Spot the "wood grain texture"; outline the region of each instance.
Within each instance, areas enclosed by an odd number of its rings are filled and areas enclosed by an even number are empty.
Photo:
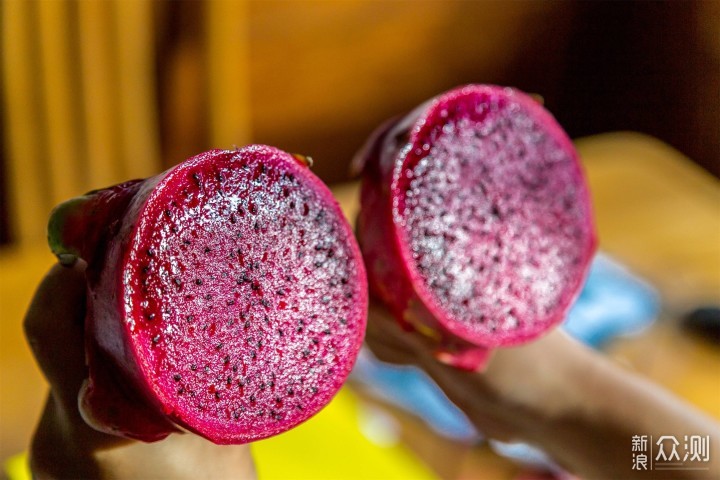
[[[119,134],[121,145],[121,161],[127,178],[144,178],[157,173],[160,168],[159,130],[156,91],[155,60],[153,22],[153,2],[149,0],[121,0],[114,3],[114,26],[118,80],[119,116]]]
[[[48,2],[37,2],[39,35],[41,56],[42,92],[40,96],[44,101],[44,121],[39,135],[45,134],[47,141],[47,150],[45,154],[49,164],[45,174],[49,177],[51,186],[51,202],[55,204],[77,195],[84,193],[83,188],[87,181],[83,174],[85,170],[84,165],[80,123],[82,112],[79,87],[79,75],[75,68],[74,39],[71,2],[63,0]]]
[[[210,136],[211,147],[228,149],[234,146],[242,146],[250,142],[250,82],[251,68],[249,64],[248,10],[249,2],[242,0],[220,0],[207,3],[207,60]]]
[[[126,179],[128,174],[121,160],[121,145],[119,112],[120,106],[118,78],[118,65],[116,59],[116,40],[114,18],[114,2],[84,1],[78,3],[78,16],[80,63],[82,78],[85,138],[88,163],[88,181],[97,188],[116,184]]]
[[[18,242],[39,242],[45,238],[45,223],[41,220],[47,216],[51,202],[51,185],[45,173],[48,167],[45,158],[45,143],[42,100],[37,93],[42,91],[40,79],[36,73],[41,63],[38,40],[34,33],[37,28],[37,5],[32,2],[8,1],[3,4],[2,17],[2,46],[4,106],[3,110],[5,131],[8,145],[8,194],[10,226]]]

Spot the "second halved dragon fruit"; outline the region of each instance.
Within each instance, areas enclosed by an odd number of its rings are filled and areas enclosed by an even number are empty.
[[[478,369],[485,363],[490,349],[528,342],[562,321],[583,283],[597,243],[587,185],[573,145],[558,123],[534,98],[514,89],[470,84],[437,96],[400,120],[384,125],[371,139],[360,157],[363,167],[362,206],[358,221],[358,235],[367,267],[371,292],[386,304],[401,324],[438,340],[437,358],[463,369]]]

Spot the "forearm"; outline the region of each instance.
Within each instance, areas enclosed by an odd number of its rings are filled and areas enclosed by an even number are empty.
[[[592,354],[591,365],[584,371],[576,371],[568,380],[567,389],[575,389],[583,394],[563,407],[563,413],[549,417],[547,422],[540,422],[535,431],[529,432],[528,441],[541,446],[570,469],[588,478],[702,478],[720,478],[718,451],[711,452],[710,461],[691,465],[708,470],[661,470],[654,468],[650,476],[647,471],[633,469],[632,436],[647,436],[647,449],[634,453],[647,455],[647,468],[651,467],[659,448],[654,443],[663,436],[672,436],[682,442],[693,435],[710,436],[710,448],[715,448],[720,436],[717,422],[698,411],[694,407],[644,378],[626,371],[608,360]],[[680,449],[680,460],[684,453]]]
[[[681,400],[642,378],[626,371],[607,359],[559,333],[536,343],[508,351],[498,352],[485,373],[479,374],[460,372],[424,357],[423,366],[443,388],[448,396],[466,412],[472,421],[489,435],[504,440],[520,440],[539,446],[569,470],[587,478],[670,478],[719,478],[720,454],[717,450],[720,434],[717,423]],[[709,470],[664,471],[655,469],[652,473],[633,470],[632,435],[646,435],[656,440],[665,435],[673,435],[682,443],[685,435],[710,436],[710,461],[695,465]]]

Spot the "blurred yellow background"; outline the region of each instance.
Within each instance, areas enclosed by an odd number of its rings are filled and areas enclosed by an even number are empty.
[[[470,82],[507,84],[542,94],[547,106],[574,137],[616,130],[640,130],[676,147],[682,154],[650,137],[626,134],[593,137],[580,142],[593,190],[603,247],[645,276],[661,290],[671,316],[701,302],[720,302],[720,203],[717,181],[692,163],[720,174],[720,2],[623,3],[446,1],[162,1],[139,0],[69,1],[4,0],[0,5],[2,24],[2,152],[0,158],[0,273],[0,460],[26,447],[46,389],[21,336],[21,319],[35,286],[53,260],[44,244],[46,219],[51,207],[66,198],[131,178],[151,176],[202,150],[259,142],[315,157],[315,171],[327,182],[347,181],[349,160],[377,124],[446,89]],[[720,362],[717,350],[682,336],[666,323],[635,340],[616,345],[614,355],[720,418]],[[511,478],[516,468],[480,447],[449,445],[401,414],[404,431],[402,453],[368,455],[348,462],[377,462],[375,474],[471,478],[481,470],[486,478]],[[325,427],[358,412],[357,399],[349,392],[311,436],[317,440]],[[350,217],[357,203],[355,185],[337,185],[335,190]],[[272,447],[279,453],[303,443],[289,436]],[[369,449],[358,434],[348,440]]]

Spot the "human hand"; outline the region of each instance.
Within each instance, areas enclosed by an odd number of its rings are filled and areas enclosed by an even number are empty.
[[[217,446],[194,434],[173,434],[164,440],[149,444],[101,433],[88,426],[81,417],[78,408],[78,393],[87,373],[85,363],[84,340],[85,290],[84,263],[79,260],[72,268],[54,266],[42,281],[31,303],[24,322],[26,336],[36,359],[51,387],[44,411],[33,438],[30,453],[31,470],[36,479],[55,478],[180,478],[255,478],[254,466],[248,446]]]
[[[587,373],[591,366],[594,354],[558,329],[536,341],[522,346],[495,350],[483,372],[467,372],[439,362],[434,354],[438,346],[434,340],[418,333],[403,330],[382,304],[374,300],[370,306],[366,342],[376,356],[381,360],[392,363],[416,365],[426,371],[444,391],[468,416],[473,423],[486,435],[503,441],[526,440],[533,435],[536,426],[542,425],[549,417],[569,408],[577,401],[568,380],[583,370]]]
[[[557,329],[530,343],[517,347],[496,349],[483,372],[462,371],[438,361],[433,354],[437,346],[432,340],[417,333],[404,331],[381,304],[371,302],[366,341],[380,360],[418,366],[428,373],[446,394],[485,435],[503,441],[522,441],[540,447],[571,472],[586,478],[644,478],[645,471],[631,470],[633,460],[629,442],[633,435],[646,435],[656,438],[666,434],[681,438],[687,435],[709,436],[714,439],[720,437],[720,424],[659,386],[626,370],[602,355],[589,349]],[[718,442],[711,442],[712,459],[700,469],[683,471],[683,478],[718,478],[720,467]],[[653,478],[677,478],[677,471],[653,471]]]

